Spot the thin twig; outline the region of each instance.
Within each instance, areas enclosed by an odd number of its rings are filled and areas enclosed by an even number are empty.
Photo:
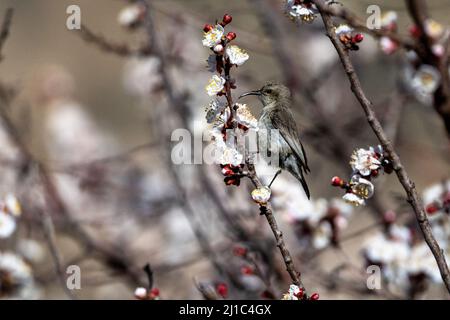
[[[432,233],[432,229],[423,206],[415,188],[415,184],[410,178],[403,166],[398,155],[386,135],[373,109],[372,104],[363,91],[362,86],[351,61],[348,52],[341,44],[334,30],[333,22],[330,16],[326,11],[326,5],[323,0],[313,0],[320,12],[328,36],[335,47],[350,83],[351,89],[364,111],[368,122],[392,162],[393,166],[398,178],[406,193],[407,199],[415,213],[417,221],[422,231],[425,240],[432,252],[436,260],[443,280],[450,294],[450,272],[443,252]]]
[[[2,25],[0,31],[0,63],[3,58],[2,51],[2,50],[10,33],[10,29],[11,27],[14,10],[12,8],[8,8],[5,13]]]
[[[151,48],[148,46],[144,46],[137,48],[132,48],[125,44],[121,44],[115,43],[92,31],[86,25],[82,25],[78,33],[82,39],[89,43],[92,43],[96,45],[102,50],[109,53],[113,53],[120,56],[147,56],[151,54]]]

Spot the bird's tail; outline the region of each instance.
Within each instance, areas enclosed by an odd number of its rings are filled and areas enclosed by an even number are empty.
[[[310,193],[309,188],[307,184],[306,180],[304,176],[303,170],[301,168],[297,168],[293,169],[294,168],[288,168],[289,172],[298,180],[299,180],[302,185],[303,188],[308,199],[310,199]]]
[[[300,182],[301,183],[304,190],[306,194],[308,199],[310,199],[310,193],[309,188],[307,184],[303,174],[303,170],[300,170],[300,178],[297,177],[297,178]]]

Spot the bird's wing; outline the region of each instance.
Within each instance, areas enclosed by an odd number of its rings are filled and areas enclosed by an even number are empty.
[[[302,167],[306,173],[310,171],[307,160],[306,154],[303,146],[301,142],[298,137],[297,127],[291,111],[287,108],[282,108],[273,113],[272,114],[272,123],[275,129],[278,129],[281,135],[291,148]]]

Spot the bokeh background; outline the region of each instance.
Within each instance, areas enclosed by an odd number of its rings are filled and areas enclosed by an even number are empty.
[[[290,284],[266,222],[249,198],[250,185],[225,187],[219,167],[202,165],[183,166],[181,186],[175,187],[161,148],[170,151],[173,144],[160,133],[159,118],[169,111],[153,58],[123,57],[100,49],[80,36],[80,31],[66,29],[66,7],[75,4],[80,6],[82,23],[109,41],[138,48],[148,40],[144,29],[126,29],[118,23],[118,13],[130,3],[117,0],[76,1],[56,0],[3,0],[0,4],[0,14],[10,7],[14,8],[14,19],[0,65],[0,82],[15,89],[17,94],[8,109],[23,142],[37,160],[46,166],[73,218],[95,244],[91,247],[68,225],[64,217],[52,214],[55,226],[55,241],[64,267],[73,263],[81,267],[82,289],[73,291],[76,297],[86,299],[133,299],[134,288],[147,285],[147,277],[142,268],[147,262],[153,267],[155,284],[164,299],[199,299],[203,296],[195,284],[204,283],[213,287],[219,282],[228,283],[233,298],[260,298],[263,285],[258,277],[241,275],[243,262],[232,254],[236,245],[248,245],[234,237],[207,188],[214,187],[220,202],[244,228],[252,242],[260,243],[270,258],[273,285],[277,293],[286,292]],[[310,25],[296,25],[283,15],[283,1],[270,0],[250,1],[164,0],[151,1],[156,32],[163,51],[167,55],[169,73],[176,91],[182,95],[188,109],[186,120],[190,130],[201,132],[207,128],[204,111],[210,100],[203,89],[210,76],[205,66],[209,50],[201,45],[203,25],[219,19],[227,12],[233,16],[231,28],[238,36],[235,42],[250,54],[249,62],[233,71],[237,84],[236,94],[259,87],[268,80],[286,82],[288,69],[297,77],[294,110],[309,158],[312,173],[307,178],[314,199],[341,197],[341,191],[330,186],[330,178],[335,175],[346,177],[352,172],[348,162],[351,150],[378,144],[350,90],[331,43],[324,33],[320,19]],[[390,126],[397,150],[420,191],[449,177],[448,139],[441,120],[432,107],[419,103],[405,91],[402,76],[406,61],[403,52],[387,56],[379,50],[377,41],[367,34],[358,51],[351,54],[365,90],[383,121],[395,117]],[[330,246],[323,250],[305,250],[289,215],[280,212],[277,216],[288,243],[302,272],[306,286],[326,299],[379,299],[409,296],[401,290],[395,294],[365,290],[366,274],[361,250],[364,239],[383,227],[372,227],[387,210],[394,210],[402,223],[414,214],[405,204],[403,189],[393,175],[386,175],[376,197],[383,207],[369,206],[354,209],[342,236],[364,231],[342,243],[339,249]],[[36,173],[18,174],[14,161],[5,160],[2,169],[1,192],[17,194],[24,210],[13,238],[0,241],[2,250],[18,251],[22,239],[33,240],[35,260],[31,259],[36,297],[43,299],[67,299],[56,273],[34,203],[44,203],[41,191],[35,184]],[[411,21],[402,1],[343,1],[342,5],[365,18],[367,5],[378,4],[383,11],[394,10],[398,13],[399,32],[407,36]],[[318,108],[306,96],[313,93],[330,125],[341,132],[348,156],[347,162],[330,152],[332,140],[313,108]],[[448,26],[449,0],[427,1],[432,18]],[[272,39],[260,11],[263,5],[269,8],[282,38]],[[415,298],[444,298],[445,294],[442,284],[433,284]],[[4,133],[2,159],[16,159],[16,149]],[[286,172],[277,183],[277,192],[297,187]],[[213,259],[193,231],[200,228],[214,254]],[[256,116],[261,111],[257,100],[247,100]],[[193,203],[193,216],[185,213],[186,201]],[[279,58],[280,45],[289,56]],[[235,274],[238,280],[230,283],[229,274]],[[172,128],[184,127],[174,120]],[[209,178],[209,182],[201,181],[198,176]]]

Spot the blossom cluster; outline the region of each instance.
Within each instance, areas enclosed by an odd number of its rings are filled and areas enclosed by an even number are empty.
[[[351,216],[353,211],[353,206],[338,198],[328,199],[321,198],[308,200],[302,191],[292,182],[279,176],[280,181],[272,186],[273,196],[272,202],[275,209],[286,217],[287,221],[293,226],[302,248],[319,250],[338,243],[340,234],[348,226],[348,220]]]
[[[379,265],[386,281],[393,286],[402,290],[413,297],[426,289],[426,282],[442,283],[441,276],[433,255],[420,235],[415,223],[411,224],[400,224],[394,212],[387,212],[384,216],[384,229],[368,238],[363,245],[362,253],[368,265]],[[450,181],[446,181],[431,186],[424,191],[422,196],[434,236],[442,249],[446,258],[450,258]]]
[[[366,200],[373,196],[375,189],[371,181],[383,172],[390,174],[393,170],[392,163],[386,156],[381,146],[367,148],[366,149],[360,148],[354,151],[351,157],[350,164],[353,170],[349,183],[336,176],[332,178],[331,185],[344,189],[346,192],[343,198],[345,201],[356,206],[364,205]]]
[[[0,252],[0,299],[29,299],[36,298],[37,293],[31,268],[24,260],[24,259],[12,252]]]
[[[317,17],[318,11],[316,7],[311,0],[287,0],[285,4],[285,12],[288,17],[293,21],[297,22],[299,21],[308,23],[312,23],[315,19]]]
[[[203,28],[204,33],[202,42],[203,46],[208,47],[211,52],[207,60],[207,70],[214,73],[205,88],[208,95],[214,98],[209,104],[206,109],[206,121],[212,125],[210,132],[214,147],[214,153],[216,162],[221,165],[224,182],[228,185],[240,185],[240,174],[242,170],[244,161],[244,152],[240,150],[237,144],[237,135],[245,135],[249,129],[257,129],[257,120],[251,113],[248,107],[244,104],[235,103],[230,106],[231,96],[231,90],[236,88],[235,80],[230,75],[230,70],[234,67],[242,66],[249,58],[247,52],[231,42],[238,36],[233,32],[226,32],[225,28],[232,22],[232,18],[229,14],[225,14],[221,22],[214,25],[210,24],[206,24]]]
[[[354,29],[349,26],[345,24],[342,24],[337,27],[336,27],[334,31],[338,37],[340,41],[344,46],[347,50],[352,50],[356,51],[360,49],[359,48],[358,43],[363,42],[364,38],[363,34],[359,33],[355,33]]]
[[[138,2],[133,3],[129,4],[120,10],[117,18],[118,24],[126,28],[134,29],[142,25],[145,17],[146,9],[143,4]]]
[[[9,194],[4,197],[4,199],[0,200],[0,238],[8,238],[13,234],[16,229],[16,219],[20,216],[22,211],[21,206],[19,202],[13,194]]]
[[[403,76],[403,80],[407,89],[415,96],[418,101],[428,105],[432,103],[432,97],[441,82],[441,77],[439,72],[435,67],[430,65],[425,62],[413,51],[409,50],[406,54],[407,61]],[[445,42],[445,27],[431,18],[425,20],[424,25],[424,30],[428,38],[432,42],[431,47],[432,53],[438,58],[442,57],[445,52],[444,46]],[[387,11],[382,14],[381,19],[381,30],[388,31],[394,33],[398,33],[398,26],[397,22],[398,16],[395,11]],[[379,41],[381,50],[386,54],[390,55],[396,52],[400,49],[400,44],[389,36],[382,36]],[[409,33],[412,38],[417,39],[422,38],[422,30],[416,25],[409,26]]]
[[[160,292],[158,288],[153,288],[149,290],[149,289],[143,287],[139,287],[135,289],[134,295],[136,299],[141,300],[159,300],[160,298]]]
[[[317,300],[319,299],[319,295],[318,293],[314,293],[309,297],[306,296],[304,289],[294,284],[291,284],[287,293],[284,294],[282,300],[303,300],[307,299],[310,300]]]

